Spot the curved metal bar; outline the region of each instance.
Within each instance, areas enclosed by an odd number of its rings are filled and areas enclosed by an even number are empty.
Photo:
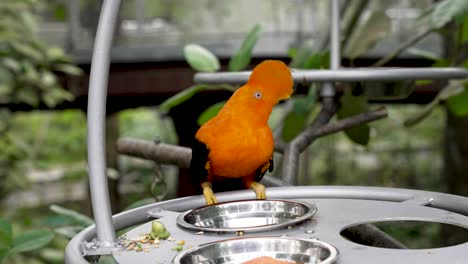
[[[303,83],[324,82],[333,82],[337,81],[344,82],[369,81],[393,81],[416,80],[434,80],[459,79],[468,78],[468,70],[461,68],[453,68],[358,68],[330,70],[303,70],[293,69],[292,75],[295,82]],[[199,73],[195,74],[194,81],[198,83],[214,84],[218,83],[241,84],[247,82],[250,75],[249,71],[241,72]]]
[[[120,0],[106,0],[103,4],[98,25],[91,67],[88,102],[87,117],[88,131],[88,152],[89,180],[92,204],[98,239],[102,246],[112,245],[115,240],[115,234],[111,218],[111,212],[106,171],[105,134],[106,103],[107,85],[109,70],[111,45],[114,31],[114,27],[118,11]]]
[[[430,206],[468,216],[468,197],[432,192],[406,189],[375,187],[343,186],[298,186],[294,187],[277,187],[267,188],[267,197],[271,199],[285,199],[328,198],[333,199],[337,198],[371,200],[395,202],[402,202],[414,200],[418,201],[430,200]],[[149,210],[159,208],[180,212],[205,205],[205,201],[203,195],[197,196],[185,197],[153,204],[126,211],[113,216],[114,226],[117,229],[121,229],[150,220],[147,215]],[[96,230],[94,225],[87,228],[74,237],[67,246],[65,253],[66,262],[83,264],[88,263],[83,257],[81,253],[81,245],[83,241],[88,241],[96,235]],[[255,194],[249,190],[243,190],[241,191],[228,192],[216,194],[219,202],[223,202],[250,199],[255,199]]]

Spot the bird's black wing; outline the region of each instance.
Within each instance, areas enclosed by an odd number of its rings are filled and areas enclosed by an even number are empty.
[[[258,182],[261,180],[266,173],[267,171],[272,172],[274,168],[273,156],[271,158],[256,170],[256,174],[255,181]]]
[[[208,159],[209,151],[207,145],[195,138],[193,142],[192,149],[192,157],[189,170],[190,176],[193,180],[199,183],[209,182],[209,168],[210,164]]]

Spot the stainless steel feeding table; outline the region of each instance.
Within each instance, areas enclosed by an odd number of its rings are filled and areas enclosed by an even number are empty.
[[[92,204],[95,223],[75,236],[67,246],[65,254],[66,263],[83,263],[94,262],[102,255],[112,255],[118,263],[170,263],[174,261],[182,263],[198,262],[203,263],[236,263],[246,260],[246,256],[264,255],[287,258],[308,263],[315,263],[319,260],[325,263],[377,263],[381,264],[406,263],[468,263],[468,243],[447,247],[415,250],[371,247],[352,242],[341,235],[343,231],[360,224],[390,221],[412,220],[442,223],[468,229],[468,198],[447,194],[405,189],[343,186],[305,186],[271,187],[267,189],[268,201],[260,202],[254,201],[244,202],[242,207],[240,200],[254,199],[254,193],[248,190],[216,194],[220,202],[235,202],[213,211],[209,208],[201,208],[205,201],[202,196],[186,197],[158,203],[111,215],[106,174],[104,128],[109,58],[113,32],[120,0],[105,0],[101,11],[92,61],[88,103],[88,158]],[[312,71],[293,71],[294,80],[308,83],[322,82],[321,94],[325,108],[335,93],[334,82],[407,80],[424,79],[455,79],[468,78],[468,71],[460,68],[419,68],[340,69],[338,0],[331,0],[331,16],[330,38],[331,49],[330,70]],[[159,248],[152,248],[142,252],[124,250],[122,238],[116,238],[115,230],[134,227],[123,235],[129,238],[136,237],[151,230],[151,221],[155,219],[161,220],[176,240],[185,240],[185,251],[180,252],[171,250],[175,242],[162,241]],[[283,183],[294,183],[299,155],[313,140],[313,133],[308,136],[296,138],[284,150]],[[241,83],[248,77],[249,72],[238,73],[197,74],[194,81],[204,82]],[[334,112],[324,111],[324,122],[328,122]],[[309,130],[321,129],[313,126]],[[243,217],[243,222],[235,219]]]
[[[129,239],[151,231],[151,220],[158,219],[165,225],[175,240],[185,240],[184,249],[227,239],[240,238],[263,237],[292,238],[321,241],[336,248],[338,253],[337,263],[394,263],[397,258],[399,263],[467,263],[468,243],[442,248],[412,250],[380,248],[361,245],[348,240],[340,235],[342,230],[353,225],[372,222],[409,220],[435,222],[459,226],[468,229],[468,198],[440,193],[391,188],[336,186],[297,186],[267,188],[268,199],[277,199],[310,204],[315,208],[312,217],[298,223],[262,231],[246,231],[241,236],[236,232],[201,232],[178,225],[177,218],[187,213],[187,211],[205,205],[203,196],[186,197],[154,204],[124,212],[114,216],[114,226],[118,229],[138,223],[146,222],[125,233]],[[162,241],[159,248],[150,248],[149,252],[117,251],[112,254],[119,263],[171,263],[179,252],[171,250],[177,242]],[[72,263],[81,263],[82,249],[91,244],[82,241],[91,241],[96,233],[93,225],[82,232],[72,240],[67,248],[67,262]],[[254,194],[248,190],[218,194],[220,202],[254,199]]]

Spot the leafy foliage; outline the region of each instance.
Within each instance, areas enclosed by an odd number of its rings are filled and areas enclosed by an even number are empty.
[[[0,15],[2,18],[0,21],[0,83],[1,103],[26,103],[36,108],[42,100],[48,107],[53,107],[57,104],[65,100],[70,100],[74,97],[69,92],[63,89],[57,76],[58,73],[77,75],[81,74],[81,70],[71,64],[71,59],[59,48],[53,47],[49,47],[39,40],[35,33],[38,20],[35,14],[38,5],[36,1],[21,0],[17,1],[8,0],[0,5]]]
[[[455,51],[450,57],[441,58],[425,53],[419,52],[419,55],[434,61],[433,67],[462,66],[468,70],[468,59],[461,57],[461,51],[468,40],[468,2],[459,0],[446,0],[438,2],[426,11],[420,19],[423,21],[429,21],[431,29],[440,29],[445,26],[450,22],[454,22],[457,38],[454,44]],[[468,115],[468,83],[466,79],[462,81],[452,81],[443,89],[439,93],[431,102],[423,107],[419,112],[414,115],[409,117],[405,122],[405,126],[411,126],[416,124],[428,116],[440,103],[444,103],[450,112],[457,116],[464,116]],[[449,32],[441,31],[444,35]]]
[[[191,87],[186,89],[179,93],[171,97],[159,105],[159,110],[163,111],[167,111],[176,106],[186,101],[192,97],[197,93],[205,89],[206,89],[206,85],[195,85]]]
[[[195,44],[189,44],[184,47],[184,55],[186,60],[190,65],[194,69],[201,72],[214,72],[219,70],[220,66],[219,59],[215,55],[205,48],[199,45]]]
[[[409,117],[405,120],[404,125],[408,127],[414,125],[418,123],[428,116],[440,103],[446,100],[456,100],[458,101],[452,101],[453,106],[452,107],[461,113],[463,113],[465,107],[463,102],[459,102],[455,96],[459,95],[463,95],[464,91],[463,85],[458,81],[451,81],[451,83],[446,87],[439,92],[435,99],[428,104],[423,107],[420,111],[413,115]],[[463,100],[463,96],[459,99]],[[460,108],[460,110],[457,109]]]
[[[448,108],[454,115],[459,116],[464,116],[468,115],[468,83],[465,83],[464,87],[462,92],[455,96],[453,96],[447,99],[446,103]]]
[[[228,69],[231,71],[237,71],[244,70],[250,63],[251,58],[253,49],[256,44],[261,33],[262,29],[260,25],[256,25],[247,35],[244,40],[239,49],[235,53],[232,57],[229,62]]]
[[[219,60],[215,55],[205,48],[196,44],[189,44],[184,47],[184,52],[185,58],[189,64],[194,70],[204,72],[211,72],[218,71],[220,67]],[[228,67],[230,71],[237,71],[245,69],[249,65],[251,58],[253,49],[258,39],[262,29],[260,25],[256,25],[247,35],[240,47],[235,53],[231,59]],[[168,111],[172,108],[184,102],[193,97],[196,93],[207,90],[225,90],[234,91],[235,87],[226,84],[222,85],[212,85],[201,84],[197,85],[194,85],[169,98],[158,106],[160,111]],[[218,112],[211,109],[209,109],[209,113],[201,115],[208,116],[213,116]]]
[[[206,122],[216,115],[221,109],[224,105],[225,105],[226,101],[221,101],[223,102],[219,102],[209,107],[201,114],[197,120],[197,123],[200,125],[204,124]]]
[[[340,99],[341,105],[338,110],[337,115],[338,119],[342,119],[356,115],[368,111],[368,101],[366,97],[363,93],[361,84],[357,84],[351,89],[345,89],[344,94]],[[357,126],[344,130],[344,131],[349,138],[354,142],[361,145],[367,145],[369,141],[370,135],[370,128],[368,124],[365,124]]]
[[[51,231],[47,230],[33,230],[27,231],[15,236],[12,230],[12,224],[8,220],[0,218],[0,263],[4,263],[10,254],[11,255],[27,252],[39,249],[45,246],[51,242],[54,237],[54,235]]]
[[[363,54],[369,50],[380,40],[385,37],[390,33],[391,29],[391,19],[387,16],[385,12],[378,10],[372,13],[367,19],[364,24],[354,31],[349,40],[344,52],[351,60]]]
[[[51,108],[64,101],[73,99],[72,94],[64,89],[60,82],[59,76],[64,74],[69,75],[81,75],[81,70],[71,64],[71,60],[60,48],[49,47],[36,36],[36,27],[39,22],[36,12],[40,11],[42,2],[34,0],[4,0],[0,5],[0,104],[26,104],[36,108],[41,102]],[[0,109],[0,146],[4,150],[0,155],[0,177],[5,184],[0,189],[2,196],[6,194],[8,190],[18,186],[18,179],[14,173],[19,169],[18,162],[26,157],[27,148],[11,130],[12,116],[7,109]]]
[[[468,2],[463,0],[444,0],[446,1],[441,1],[434,5],[429,11],[426,15],[430,18],[430,26],[435,29],[440,29],[448,23],[455,20],[460,20],[461,16],[465,15],[468,11]]]
[[[307,96],[297,95],[292,96],[289,103],[292,105],[292,109],[286,113],[281,135],[283,140],[287,142],[291,141],[296,136],[301,132],[310,121],[310,117],[316,104],[316,98],[317,88],[315,83],[309,86],[301,84],[296,84],[296,90],[300,90],[304,89],[307,90]],[[306,44],[298,49],[292,49],[288,52],[292,58],[289,66],[292,68],[305,69],[320,69],[329,67],[329,51],[324,52],[316,51],[310,46]]]
[[[80,232],[81,230],[95,223],[93,220],[87,216],[80,213],[74,210],[68,209],[58,205],[50,205],[50,210],[55,213],[59,216],[63,216],[59,220],[54,226],[54,231],[58,234],[70,239]]]

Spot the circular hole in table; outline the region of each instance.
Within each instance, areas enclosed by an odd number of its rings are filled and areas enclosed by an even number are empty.
[[[468,242],[468,229],[460,226],[444,223],[416,220],[393,220],[391,221],[380,221],[363,224],[359,224],[347,227],[341,231],[340,235],[345,238],[355,243],[367,246],[386,248],[390,248],[384,244],[376,243],[373,241],[354,236],[353,234],[361,225],[372,224],[407,247],[407,249],[421,249],[440,248],[458,245],[463,243]]]

